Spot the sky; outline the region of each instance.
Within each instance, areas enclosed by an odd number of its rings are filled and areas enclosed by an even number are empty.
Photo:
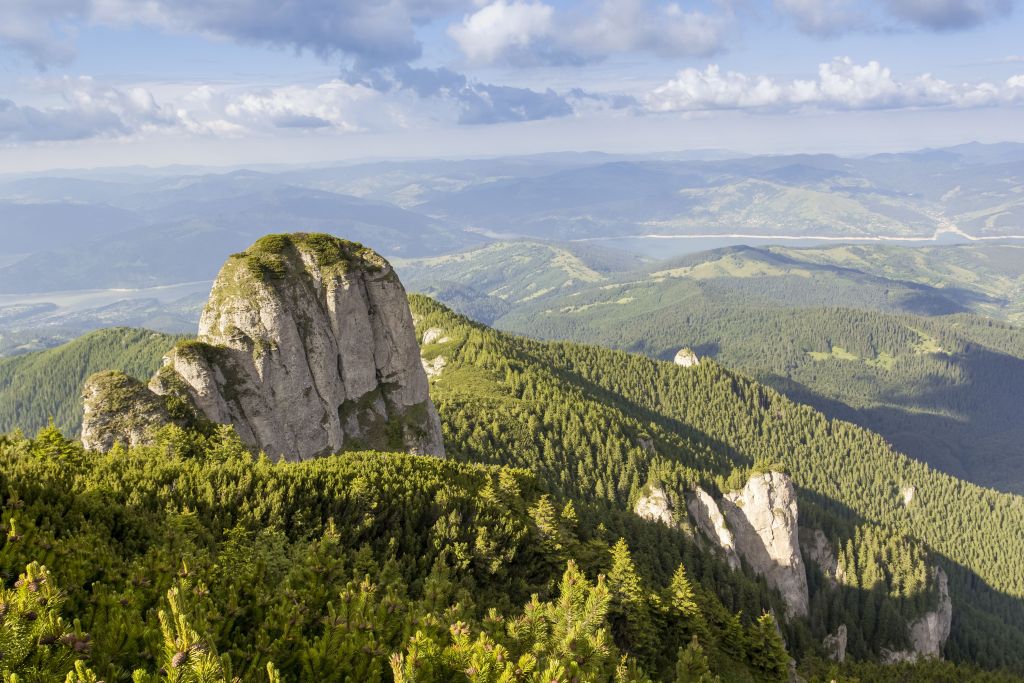
[[[1019,0],[712,0],[701,2],[648,0],[31,0],[0,0],[0,173],[124,165],[310,163],[349,159],[482,156],[576,150],[639,153],[718,148],[748,153],[817,152],[859,154],[981,141],[1024,141],[1024,11]]]

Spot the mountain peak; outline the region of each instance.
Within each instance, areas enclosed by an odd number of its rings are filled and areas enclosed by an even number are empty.
[[[405,290],[385,259],[364,246],[324,234],[298,233],[263,237],[243,252],[230,257],[219,272],[200,322],[198,339],[177,344],[169,353],[148,387],[156,394],[192,405],[197,415],[210,422],[233,425],[244,443],[275,458],[304,459],[346,450],[372,449],[444,455],[438,417],[429,395]]]

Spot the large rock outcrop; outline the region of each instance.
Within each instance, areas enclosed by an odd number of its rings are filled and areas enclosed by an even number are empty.
[[[299,460],[351,449],[399,450],[440,456],[444,454],[439,418],[430,399],[405,290],[388,263],[370,249],[325,234],[298,234],[265,236],[244,252],[230,256],[218,275],[200,321],[198,339],[180,344],[170,351],[149,387],[154,394],[190,404],[202,420],[233,425],[245,444],[272,457]]]
[[[952,619],[952,603],[949,592],[947,576],[940,566],[933,569],[933,575],[939,599],[936,608],[924,614],[909,625],[908,636],[911,646],[909,650],[893,652],[885,652],[883,659],[889,663],[908,661],[912,662],[922,658],[930,658],[941,659],[944,646],[950,634]]]
[[[765,577],[769,584],[779,590],[786,603],[789,616],[807,616],[809,600],[807,578],[798,540],[798,513],[795,489],[790,478],[784,474],[775,471],[752,476],[742,490],[727,493],[721,503],[725,518],[733,535],[737,552],[757,574]]]
[[[107,452],[117,443],[130,447],[144,442],[151,429],[167,424],[171,419],[164,402],[136,379],[116,371],[105,371],[91,375],[86,381],[82,393],[84,411],[81,434],[82,443],[87,449]]]
[[[674,357],[674,364],[684,367],[693,367],[699,365],[700,361],[696,353],[692,350],[688,348],[683,348],[678,351]]]
[[[670,527],[675,527],[674,514],[674,508],[664,487],[660,485],[650,486],[641,496],[634,505],[634,513],[647,520],[659,522]]]

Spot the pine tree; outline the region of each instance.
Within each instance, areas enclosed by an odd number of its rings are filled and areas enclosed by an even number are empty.
[[[786,651],[783,641],[774,618],[770,613],[763,613],[759,619],[751,626],[748,642],[749,657],[753,666],[772,680],[784,681],[787,677],[790,657]]]
[[[694,591],[686,572],[685,566],[681,563],[673,575],[670,584],[671,604],[677,612],[688,619],[693,620],[700,616],[700,610],[695,599]]]
[[[685,648],[679,648],[675,670],[675,683],[717,683],[719,679],[711,673],[706,655],[696,636],[694,636]]]
[[[624,649],[642,656],[653,651],[656,636],[651,618],[649,600],[641,579],[636,569],[629,549],[624,539],[620,538],[611,551],[612,565],[607,577],[608,586],[612,597],[611,622],[613,635],[617,643]]]

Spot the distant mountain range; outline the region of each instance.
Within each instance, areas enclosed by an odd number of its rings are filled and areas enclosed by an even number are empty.
[[[982,239],[1024,233],[1024,145],[1007,143],[850,158],[822,154],[725,158],[723,153],[640,156],[561,154],[460,161],[399,161],[284,169],[215,171],[187,168],[88,171],[0,178],[0,294],[157,285],[211,279],[226,254],[239,250],[262,233],[296,228],[328,231],[364,242],[390,257],[417,257],[452,253],[505,235],[560,240],[653,234],[664,235],[725,234],[851,237],[928,238],[945,231]]]

